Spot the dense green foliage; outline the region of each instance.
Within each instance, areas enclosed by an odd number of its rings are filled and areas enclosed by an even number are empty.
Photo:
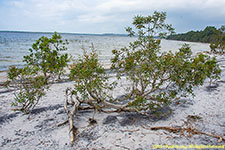
[[[130,36],[137,36],[137,40],[132,43],[127,47],[117,50],[113,50],[112,66],[111,68],[117,75],[117,83],[122,82],[127,82],[128,84],[126,93],[124,93],[125,99],[117,99],[110,96],[108,90],[111,90],[115,86],[110,86],[108,78],[103,67],[99,64],[96,53],[85,54],[76,62],[71,70],[71,76],[75,83],[73,94],[80,103],[86,103],[99,110],[103,111],[104,108],[109,107],[114,108],[118,111],[129,111],[144,112],[153,110],[171,103],[172,100],[192,94],[193,96],[193,88],[204,83],[205,79],[210,78],[211,80],[218,79],[220,74],[220,69],[215,58],[212,59],[206,55],[200,54],[194,57],[191,56],[192,53],[189,45],[184,45],[175,53],[169,52],[161,54],[160,39],[155,39],[154,36],[164,37],[168,34],[173,33],[173,28],[169,25],[165,23],[166,13],[154,12],[153,16],[138,16],[134,17],[133,24],[136,30],[135,32],[130,26],[126,30],[129,32]],[[118,104],[112,103],[117,102]],[[126,78],[121,78],[123,76]]]
[[[220,70],[215,58],[212,59],[202,54],[200,54],[194,57],[191,57],[192,52],[189,46],[185,45],[174,54],[172,52],[160,53],[160,40],[152,38],[157,34],[162,35],[166,35],[166,33],[172,33],[174,29],[164,23],[165,17],[165,13],[154,13],[154,16],[141,17],[139,16],[134,18],[133,25],[136,26],[138,39],[127,47],[120,50],[114,50],[113,53],[114,57],[112,60],[112,68],[116,70],[118,74],[118,79],[124,73],[131,84],[131,87],[126,95],[132,100],[128,106],[133,107],[139,110],[150,110],[170,103],[174,99],[176,99],[182,96],[186,96],[189,94],[193,94],[193,88],[196,86],[202,85],[206,78],[210,78],[215,79],[219,78]],[[128,31],[134,35],[135,35],[133,30]],[[139,21],[144,20],[146,21]]]
[[[211,43],[210,44],[211,51],[214,53],[218,53],[223,54],[225,53],[225,25],[222,25],[220,29],[216,30],[215,35],[214,34],[213,39]]]
[[[216,33],[217,29],[215,27],[211,26],[207,26],[204,30],[200,31],[190,31],[186,33],[180,34],[169,35],[166,39],[174,40],[187,41],[194,42],[198,42],[209,43],[213,41],[214,36]]]
[[[56,31],[52,36],[51,38],[45,37],[44,36],[37,40],[36,43],[33,44],[31,49],[29,49],[30,53],[30,55],[24,56],[24,63],[25,61],[28,65],[32,65],[35,66],[39,69],[40,73],[43,73],[46,78],[53,77],[51,76],[58,75],[58,79],[63,74],[65,67],[67,67],[69,61],[70,61],[69,57],[67,53],[63,54],[59,52],[61,52],[67,50],[66,45],[68,44],[67,40],[65,41],[62,40],[62,36],[57,34]]]
[[[49,79],[53,80],[55,77],[55,75],[58,75],[58,79],[63,72],[69,61],[68,54],[60,54],[60,51],[66,50],[66,46],[67,42],[63,42],[61,35],[54,33],[51,38],[44,37],[44,36],[39,39],[33,44],[32,49],[29,49],[31,55],[24,56],[24,62],[26,62],[26,67],[22,68],[17,68],[13,66],[9,68],[8,76],[8,80],[6,84],[8,87],[13,86],[16,90],[14,94],[15,95],[14,102],[12,102],[12,106],[17,106],[18,108],[14,110],[19,110],[26,113],[30,113],[32,110],[38,103],[41,97],[44,96],[46,91],[49,87]]]

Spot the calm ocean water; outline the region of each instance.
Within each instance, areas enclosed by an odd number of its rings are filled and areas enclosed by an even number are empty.
[[[110,64],[110,59],[112,56],[111,51],[114,49],[118,49],[128,45],[130,41],[131,42],[135,40],[135,38],[131,37],[111,35],[91,35],[71,34],[62,34],[63,39],[67,39],[69,41],[68,50],[67,52],[76,58],[83,53],[83,48],[88,52],[92,43],[96,49],[99,55],[99,60],[105,65]],[[8,70],[8,67],[14,65],[19,66],[23,66],[24,64],[22,61],[25,55],[29,54],[29,48],[31,48],[33,43],[39,38],[43,36],[51,37],[52,34],[48,33],[43,33],[21,32],[0,32],[0,71]],[[196,53],[209,50],[209,44],[201,43],[186,42],[166,40],[162,40],[161,46],[163,51],[170,51],[168,50],[175,51],[179,49],[184,43],[190,44],[194,53]]]

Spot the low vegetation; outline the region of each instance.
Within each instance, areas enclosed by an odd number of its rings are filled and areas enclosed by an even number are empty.
[[[216,30],[214,37],[213,35],[213,39],[211,43],[210,44],[211,52],[215,53],[224,54],[225,52],[225,25],[221,26],[218,30]]]
[[[54,33],[51,38],[44,37],[44,36],[37,40],[33,45],[31,49],[29,49],[31,55],[24,56],[24,62],[26,62],[26,67],[22,68],[18,68],[13,66],[9,68],[8,79],[7,84],[6,82],[7,87],[13,86],[16,89],[14,94],[15,96],[14,102],[12,102],[12,106],[17,107],[17,108],[13,110],[19,110],[25,113],[30,113],[34,107],[38,104],[39,100],[46,94],[46,91],[50,86],[49,82],[54,80],[57,75],[59,79],[63,73],[65,68],[68,64],[69,60],[68,54],[63,54],[59,53],[66,50],[66,44],[69,44],[63,41],[61,35]]]
[[[13,84],[16,89],[16,90],[14,94],[15,97],[13,103],[12,101],[12,106],[17,107],[14,110],[23,112],[29,114],[32,110],[38,103],[42,96],[46,95],[45,94],[46,89],[48,89],[48,85],[47,84],[44,76],[42,75],[37,75],[38,73],[36,69],[30,66],[25,67],[20,69],[13,66],[14,67],[10,67],[8,75],[9,80],[7,85],[9,86]]]
[[[58,79],[60,79],[60,76],[64,73],[65,69],[66,66],[67,68],[68,63],[70,60],[69,55],[66,53],[63,54],[62,52],[67,50],[66,45],[68,45],[68,44],[67,40],[63,41],[61,35],[55,32],[52,36],[51,38],[46,37],[44,36],[38,39],[32,46],[33,47],[28,50],[30,51],[30,55],[24,56],[24,60],[27,64],[28,65],[36,67],[40,73],[44,75],[46,79],[53,77],[58,76]]]
[[[112,51],[113,55],[111,62],[112,63],[111,70],[116,76],[114,82],[109,79],[109,75],[104,68],[99,62],[97,53],[93,47],[89,53],[85,51],[83,55],[78,58],[71,67],[69,77],[74,83],[74,89],[66,89],[66,98],[64,106],[66,112],[68,116],[68,120],[70,128],[71,143],[74,142],[78,129],[74,124],[74,118],[78,110],[83,109],[91,109],[95,111],[108,112],[117,112],[126,111],[146,114],[168,105],[174,100],[194,94],[193,89],[203,84],[206,79],[210,79],[211,82],[219,78],[221,71],[215,58],[212,58],[203,54],[192,56],[192,52],[190,46],[186,44],[181,47],[177,52],[173,53],[171,51],[162,53],[160,45],[161,39],[175,32],[171,25],[165,23],[166,17],[166,12],[155,12],[150,16],[138,16],[134,17],[133,24],[134,30],[131,26],[126,29],[130,36],[137,36],[137,39],[128,46],[121,49]],[[21,107],[18,110],[28,113],[35,107],[50,85],[50,80],[54,80],[56,76],[60,77],[69,61],[68,54],[64,54],[59,52],[66,50],[66,44],[57,33],[54,33],[52,38],[42,37],[34,43],[30,51],[30,55],[24,57],[24,61],[28,64],[26,67],[21,69],[14,67],[10,68],[8,76],[9,78],[8,85],[14,84],[18,89],[15,93],[15,100],[12,105]],[[121,80],[125,80],[129,84],[125,93],[123,93],[123,98],[114,97],[111,93]],[[161,37],[157,39],[153,38],[156,36]],[[220,45],[214,44],[218,47]]]
[[[117,76],[117,80],[111,84],[105,69],[99,64],[96,52],[86,53],[77,60],[71,69],[70,78],[75,81],[74,89],[71,90],[71,95],[66,99],[65,107],[70,116],[75,116],[78,109],[84,109],[82,104],[86,103],[87,109],[92,109],[104,112],[114,112],[129,111],[141,113],[146,113],[170,104],[173,100],[190,95],[194,95],[193,88],[202,85],[207,78],[214,80],[218,79],[221,71],[215,58],[211,58],[203,54],[199,54],[196,56],[192,56],[191,48],[185,44],[175,53],[170,52],[160,53],[160,39],[155,39],[154,36],[164,37],[168,34],[173,33],[173,28],[169,25],[165,23],[166,13],[154,12],[153,16],[138,16],[134,17],[133,25],[135,29],[134,31],[130,26],[126,30],[129,32],[130,36],[137,36],[137,40],[133,42],[127,47],[117,50],[112,51],[113,54],[111,70],[115,72]],[[129,85],[123,99],[117,98],[109,94],[112,89],[121,81],[124,75]],[[73,132],[74,126],[73,121],[70,121],[70,132]],[[71,143],[75,139],[74,134],[71,133]],[[72,104],[71,111],[68,111],[68,104]],[[71,103],[69,103],[68,98],[70,98]]]

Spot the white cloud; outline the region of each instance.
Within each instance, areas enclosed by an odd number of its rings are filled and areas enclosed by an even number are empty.
[[[7,28],[16,26],[16,29],[25,30],[25,28],[28,30],[48,30],[61,30],[65,29],[66,32],[83,31],[88,27],[87,31],[96,33],[101,32],[107,32],[113,29],[111,32],[120,32],[124,30],[120,26],[129,25],[131,20],[134,15],[141,14],[145,15],[150,14],[155,10],[162,11],[166,11],[168,14],[168,20],[173,20],[179,29],[180,17],[185,18],[182,25],[188,26],[192,19],[194,20],[193,24],[202,24],[201,21],[210,22],[221,20],[225,20],[225,0],[9,0],[2,0],[6,4],[4,9],[0,10],[0,12],[7,11],[5,14],[1,13],[0,18],[7,18],[7,23],[0,23],[0,28]],[[8,30],[14,30],[13,28]],[[195,22],[199,20],[200,22]]]
[[[131,11],[139,9],[138,7],[140,4],[140,0],[121,0],[123,1],[119,0],[109,0],[105,2],[104,2],[98,6],[97,5],[96,10],[99,10],[101,12],[116,12]]]
[[[103,23],[107,21],[111,20],[109,16],[105,16],[97,14],[87,14],[79,16],[78,20],[79,22],[92,23]]]
[[[217,11],[224,11],[225,1],[221,0],[107,0],[99,6],[97,6],[99,9],[107,11],[134,11],[159,10],[163,10],[180,9],[178,10],[185,9],[212,9],[217,8]]]
[[[80,12],[88,8],[80,1],[78,0],[24,0],[20,1],[16,0],[17,1],[13,1],[12,4],[15,7],[16,11],[27,12],[23,15],[34,17],[42,17],[44,18],[49,17],[47,18],[53,17],[57,17],[66,15],[69,12]]]
[[[20,1],[12,1],[11,4],[12,5],[19,8],[23,8],[24,6],[24,2]]]

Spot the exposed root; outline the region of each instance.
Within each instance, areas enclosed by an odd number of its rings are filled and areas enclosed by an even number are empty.
[[[196,134],[201,135],[205,135],[210,136],[216,138],[217,138],[219,143],[223,141],[225,141],[225,138],[224,138],[220,136],[209,133],[202,132],[192,127],[184,127],[186,128],[178,127],[170,127],[161,126],[157,127],[153,127],[149,128],[148,129],[152,130],[164,130],[175,133],[180,133],[180,134],[185,136],[184,133],[185,130],[189,135],[187,136],[191,137],[191,136]],[[145,126],[145,129],[147,129],[147,128]]]
[[[122,145],[114,144],[115,146],[121,148],[119,149],[123,149],[130,150],[130,148],[123,146]]]

